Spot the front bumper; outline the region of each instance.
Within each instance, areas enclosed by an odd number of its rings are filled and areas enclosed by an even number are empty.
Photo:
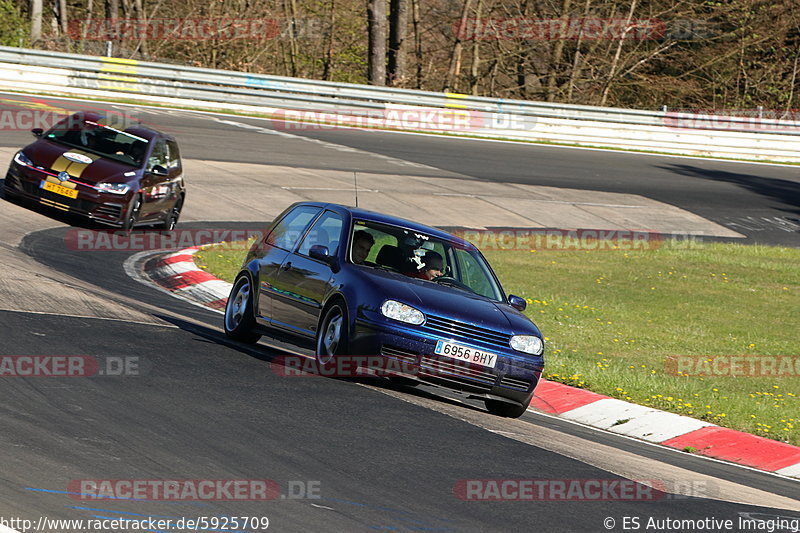
[[[543,357],[522,354],[512,349],[478,342],[471,338],[455,335],[438,334],[415,326],[407,326],[391,320],[378,318],[371,319],[361,316],[356,322],[354,335],[351,339],[351,351],[357,355],[380,356],[385,367],[384,374],[405,377],[460,391],[488,399],[498,399],[528,405],[543,370]],[[433,353],[438,340],[445,340],[497,354],[498,358],[494,369],[463,362]]]
[[[5,177],[5,193],[14,196],[38,202],[43,205],[63,211],[83,216],[102,223],[114,226],[121,226],[125,219],[130,194],[121,196],[102,193],[89,186],[77,183],[71,183],[78,192],[77,197],[73,199],[41,188],[41,182],[51,175],[45,171],[23,167],[12,161]]]

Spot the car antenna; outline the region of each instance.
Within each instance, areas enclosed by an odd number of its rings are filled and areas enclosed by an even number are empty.
[[[358,207],[358,199],[357,180],[357,174],[354,170],[353,175],[354,173],[354,181],[355,201],[355,207]]]

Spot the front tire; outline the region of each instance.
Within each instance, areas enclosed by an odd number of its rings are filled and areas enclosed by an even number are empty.
[[[236,281],[226,304],[224,322],[225,335],[234,340],[254,345],[263,335],[254,331],[256,323],[253,311],[253,298],[251,281],[247,275],[243,275]]]
[[[337,302],[328,307],[321,322],[317,333],[316,346],[316,353],[317,361],[321,368],[331,364],[337,356],[348,354],[349,346],[349,328],[346,309],[343,303]]]
[[[528,406],[516,405],[498,400],[493,400],[487,399],[485,402],[485,406],[490,413],[497,416],[511,418],[518,418],[524,414]]]
[[[138,221],[142,205],[142,201],[141,196],[137,195],[129,208],[124,222],[122,228],[126,232],[131,232]]]

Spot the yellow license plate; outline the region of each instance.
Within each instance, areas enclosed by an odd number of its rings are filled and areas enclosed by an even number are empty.
[[[45,181],[41,181],[41,188],[48,191],[64,196],[74,199],[78,197],[78,191],[61,185]]]

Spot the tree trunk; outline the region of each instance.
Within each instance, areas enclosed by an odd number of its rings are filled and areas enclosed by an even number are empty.
[[[607,98],[612,84],[618,68],[619,60],[624,42],[625,42],[625,36],[632,19],[636,6],[638,0],[631,0],[631,5],[625,23],[626,30],[618,41],[617,48],[611,64],[611,66],[607,81],[603,90],[600,105],[602,106],[606,104]]]
[[[561,38],[556,40],[551,63],[547,84],[546,98],[548,102],[554,102],[557,88],[557,78],[561,71],[561,65],[563,54],[565,40]],[[564,16],[564,20],[561,25],[562,30],[561,34],[562,38],[566,34],[566,30],[569,24],[569,12],[571,0],[562,0],[561,12]]]
[[[571,103],[576,81],[583,65],[581,49],[584,33],[582,26],[575,46],[575,50],[572,67],[568,84],[566,102]],[[585,20],[588,16],[592,0],[586,0],[583,12],[583,17]]]
[[[67,36],[68,32],[68,10],[66,0],[59,0],[58,5],[58,10],[59,26],[60,32],[62,36]]]
[[[406,42],[408,30],[408,10],[409,12],[408,0],[391,0],[390,11],[390,28],[388,66],[388,81],[390,85],[403,85],[408,76],[407,73]]]
[[[471,4],[471,0],[465,0],[459,23],[458,30],[455,35],[455,42],[451,56],[450,66],[444,90],[453,90],[460,73],[462,57],[462,36],[467,26],[467,18]]]
[[[140,28],[144,28],[147,23],[147,17],[143,5],[143,0],[135,0],[134,6],[136,14],[137,21]],[[147,32],[142,32],[138,45],[139,50],[144,57],[148,56]]]
[[[335,11],[336,7],[335,4],[335,0],[331,0],[330,5],[330,12],[328,34],[328,38],[322,78],[324,80],[329,80],[333,63],[334,36],[336,28]]]
[[[416,89],[422,89],[423,69],[423,63],[422,42],[420,26],[419,0],[412,0],[413,22],[415,38],[415,49],[416,71]]]
[[[373,85],[385,85],[386,79],[386,45],[387,31],[386,8],[386,0],[368,0],[368,4],[367,8],[368,14],[369,48],[368,69],[368,75],[369,83]]]
[[[31,0],[31,29],[30,38],[32,43],[40,40],[42,36],[42,0]]]
[[[113,29],[110,31],[112,40],[116,40],[116,30],[117,26],[114,22],[114,19],[118,19],[119,15],[119,0],[106,0],[106,19],[113,19],[109,23],[109,27]]]
[[[285,0],[284,5],[286,16],[289,20],[289,31],[288,29],[290,62],[291,71],[290,75],[295,78],[298,74],[297,59],[298,53],[298,49],[295,32],[296,34],[297,9],[295,0]]]
[[[480,42],[477,38],[473,42],[472,61],[470,75],[470,82],[471,88],[470,93],[476,97],[478,94],[478,82],[480,58],[479,54],[480,50],[479,46]],[[480,20],[483,0],[477,0],[475,19]]]

